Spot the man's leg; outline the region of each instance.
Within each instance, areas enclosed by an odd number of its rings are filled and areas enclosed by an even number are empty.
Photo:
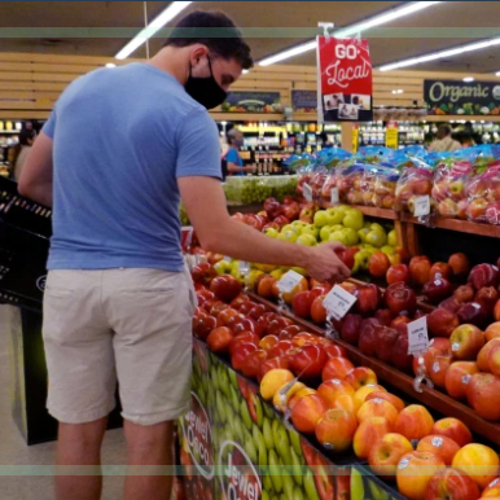
[[[100,500],[102,488],[102,480],[100,464],[100,450],[107,422],[107,417],[92,422],[81,424],[72,424],[60,423],[58,436],[56,468],[56,500]],[[83,471],[89,475],[79,475]],[[75,475],[69,475],[74,471]]]
[[[128,475],[125,481],[125,487],[124,500],[165,500],[170,498],[172,483],[172,470],[169,466],[173,465],[172,447],[173,443],[173,421],[146,426],[138,425],[124,419],[124,428],[128,450],[128,464],[131,468],[132,475]],[[146,475],[135,475],[144,471]]]

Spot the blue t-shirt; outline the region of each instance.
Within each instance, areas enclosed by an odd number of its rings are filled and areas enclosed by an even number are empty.
[[[243,166],[243,162],[237,150],[233,148],[230,148],[227,152],[225,158],[226,162],[230,163],[234,163],[236,166],[241,167]],[[229,175],[244,175],[244,172],[233,172]]]
[[[99,69],[77,79],[62,93],[43,131],[53,139],[54,184],[53,207],[53,233],[47,269],[156,268],[175,272],[184,269],[180,243],[179,194],[177,178],[191,176],[221,177],[220,146],[217,127],[205,108],[189,96],[182,85],[171,75],[146,63],[134,63],[121,67]]]

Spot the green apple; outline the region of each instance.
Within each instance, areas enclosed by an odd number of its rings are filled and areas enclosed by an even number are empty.
[[[299,267],[292,267],[290,269],[305,277],[308,275],[307,270],[303,268]]]
[[[296,239],[296,243],[301,245],[308,246],[315,246],[317,243],[316,239],[313,235],[309,234],[302,234]]]
[[[367,234],[366,239],[366,243],[367,243],[374,246],[375,247],[379,248],[383,247],[386,243],[387,239],[385,232],[381,232],[378,230],[372,230]]]
[[[341,223],[345,215],[345,211],[340,209],[342,208],[340,207],[336,207],[332,208],[328,208],[326,211],[327,215],[327,223],[328,225],[332,225]]]
[[[281,230],[281,234],[283,234],[288,231],[290,231],[295,232],[298,236],[301,232],[301,224],[297,224],[293,223],[291,224],[287,224],[283,226]]]
[[[395,251],[394,247],[393,247],[389,245],[386,245],[380,248],[380,250],[388,256],[395,255],[396,251]]]
[[[370,225],[370,229],[372,230],[381,232],[385,234],[385,231],[382,225],[378,223],[373,223]]]
[[[288,230],[288,231],[280,233],[277,238],[278,240],[295,243],[298,237],[298,235],[296,232]]]
[[[328,224],[329,220],[328,212],[324,210],[320,210],[315,213],[313,221],[314,221],[314,225],[319,228],[320,228]]]
[[[317,239],[319,235],[319,230],[318,228],[313,226],[313,225],[308,224],[303,226],[301,234],[304,235],[304,234],[308,234],[312,235],[315,239]]]
[[[269,275],[277,280],[281,279],[281,278],[284,273],[283,269],[279,268],[274,270]]]
[[[346,245],[348,246],[352,246],[357,244],[359,240],[359,237],[357,233],[354,229],[350,228],[345,228],[341,230],[343,231],[341,232],[345,235],[346,241]]]
[[[279,234],[279,233],[275,228],[271,227],[265,229],[264,234],[269,237],[273,238],[277,238]]]
[[[347,227],[351,228],[355,230],[359,230],[363,228],[364,220],[363,214],[360,210],[356,209],[350,209],[344,217],[342,221],[343,225]]]
[[[370,231],[370,229],[368,228],[363,227],[363,228],[357,231],[359,238],[362,243],[366,242],[366,236]]]
[[[346,227],[341,224],[334,224],[332,227],[331,225],[332,231],[342,230]]]
[[[331,233],[328,241],[331,242],[338,242],[344,244],[342,245],[347,245],[346,237],[344,233],[341,231],[335,231]]]
[[[325,226],[321,228],[319,235],[321,241],[324,242],[328,241],[329,238],[332,231],[332,230],[331,226]]]
[[[387,241],[389,246],[396,247],[398,244],[398,240],[396,230],[392,229],[388,234]]]

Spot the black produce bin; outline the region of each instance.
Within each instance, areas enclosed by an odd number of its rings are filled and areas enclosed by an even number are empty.
[[[51,210],[21,196],[17,192],[17,184],[0,176],[0,302],[16,306],[20,313],[11,324],[11,332],[14,369],[13,392],[13,417],[28,445],[54,440],[57,435],[57,423],[48,413],[45,407],[47,392],[47,374],[42,337],[42,314],[43,292],[47,273],[46,268],[51,232]],[[121,426],[120,404],[110,416],[109,428]]]

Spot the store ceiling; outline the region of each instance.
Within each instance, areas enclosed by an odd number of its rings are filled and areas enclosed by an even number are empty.
[[[140,28],[144,21],[144,5],[141,1],[121,2],[58,2],[29,2],[1,1],[0,6],[0,27],[12,27],[53,28],[41,37],[25,38],[4,38],[0,44],[0,50],[46,53],[108,56],[112,58],[127,42],[129,38],[89,38],[78,34],[79,38],[62,38],[56,29],[64,27],[79,28],[113,27]],[[500,13],[499,2],[454,2],[446,1],[418,13],[386,25],[390,28],[433,28],[430,32],[410,30],[401,37],[395,38],[370,36],[368,31],[365,35],[369,38],[374,66],[471,42],[478,38],[465,38],[464,33],[458,33],[462,38],[450,37],[458,34],[454,28],[475,28],[470,32],[483,38],[500,35],[500,28],[495,29]],[[194,2],[185,12],[199,8],[222,10],[232,16],[242,28],[260,27],[271,28],[297,28],[297,35],[289,38],[254,38],[249,40],[255,58],[259,59],[303,41],[299,28],[314,28],[320,20],[335,22],[336,26],[345,26],[359,21],[405,2],[344,1],[314,2],[289,2],[265,1],[217,2]],[[413,67],[412,69],[482,72],[488,73],[500,71],[500,58],[497,48],[487,49]],[[286,60],[286,64],[315,65],[315,52],[310,52],[301,56]],[[152,19],[167,6],[170,2],[147,2],[148,18]],[[157,39],[151,41],[152,53],[160,47],[161,41]],[[134,52],[133,57],[145,57],[145,52],[143,47]]]

